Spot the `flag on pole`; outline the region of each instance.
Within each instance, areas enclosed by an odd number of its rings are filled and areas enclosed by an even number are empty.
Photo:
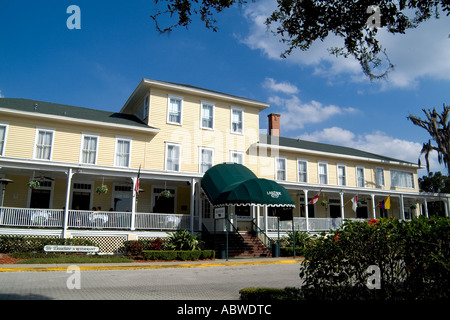
[[[356,211],[358,206],[357,202],[358,204],[358,196],[356,195],[351,199],[352,203],[352,207],[353,211],[357,212]]]
[[[383,201],[384,203],[384,209],[389,210],[390,208],[390,196],[389,196]]]
[[[140,178],[140,167],[139,169],[136,182],[135,187],[135,191],[138,196],[139,194],[139,186],[140,180],[139,182]]]
[[[317,202],[322,189],[320,189],[319,193],[312,198],[310,202],[310,204],[315,204]]]

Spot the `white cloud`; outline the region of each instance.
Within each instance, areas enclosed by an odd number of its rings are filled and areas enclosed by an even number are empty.
[[[345,129],[337,127],[333,127],[301,135],[296,138],[311,141],[335,144],[353,148],[389,157],[414,163],[417,163],[422,147],[422,143],[392,137],[381,131],[376,131],[371,133],[357,134]],[[430,171],[440,171],[444,170],[443,166],[438,163],[437,155],[434,153],[430,155]],[[419,176],[425,174],[426,170],[420,170]],[[420,164],[425,165],[425,162],[422,156]]]
[[[394,88],[414,88],[420,79],[424,77],[441,80],[450,80],[450,42],[448,24],[448,17],[442,14],[440,19],[432,19],[422,24],[416,29],[409,29],[405,35],[393,35],[382,29],[379,31],[378,38],[383,47],[387,50],[390,61],[395,65],[395,69],[390,73],[387,80],[380,82],[383,89]],[[322,76],[330,80],[346,74],[354,82],[369,81],[364,75],[358,62],[352,58],[336,57],[328,53],[328,48],[335,47],[342,47],[343,39],[330,34],[324,41],[317,41],[306,51],[296,49],[285,61],[302,66],[309,66],[314,68],[314,74]],[[264,23],[266,19],[276,8],[276,0],[262,0],[257,2],[248,4],[245,11],[245,17],[249,23],[249,30],[247,36],[241,36],[241,42],[255,50],[261,50],[269,59],[282,60],[279,55],[286,50],[286,45],[280,41],[279,36],[274,36]]]
[[[299,92],[298,88],[294,85],[287,82],[277,82],[272,78],[266,78],[263,84],[263,87],[276,92],[280,92],[290,94],[295,94]]]
[[[4,98],[4,95],[2,95],[2,91],[0,89],[0,98]]]

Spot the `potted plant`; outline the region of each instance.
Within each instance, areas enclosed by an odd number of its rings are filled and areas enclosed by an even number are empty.
[[[96,192],[99,194],[106,194],[108,191],[108,189],[106,185],[103,184],[101,185],[96,188]]]
[[[40,187],[40,185],[39,181],[35,180],[31,181],[28,182],[28,187],[31,189],[35,189],[39,187]]]
[[[166,190],[168,189],[164,190],[163,190],[160,195],[165,198],[167,198],[171,197],[171,193],[170,190]]]

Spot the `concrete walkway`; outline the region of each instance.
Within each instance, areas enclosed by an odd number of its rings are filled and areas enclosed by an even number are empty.
[[[214,267],[254,265],[283,264],[299,263],[303,261],[303,257],[296,258],[282,257],[280,258],[241,258],[219,259],[204,261],[177,261],[163,262],[159,261],[155,262],[112,263],[82,264],[76,265],[82,270],[116,270],[151,269],[176,268]],[[0,266],[0,272],[40,271],[66,271],[69,266],[72,266],[76,264],[5,264]]]

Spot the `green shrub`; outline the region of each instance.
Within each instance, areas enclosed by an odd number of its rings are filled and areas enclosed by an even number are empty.
[[[284,289],[270,288],[246,288],[239,291],[240,296],[240,300],[251,301],[262,301],[285,300],[298,300],[300,296],[300,289],[296,288],[291,288],[289,287]]]
[[[199,251],[201,250],[193,251],[165,251],[147,250],[143,250],[142,253],[142,258],[145,260],[183,260],[181,261],[189,260],[208,259],[204,257],[214,257],[214,250],[207,250]]]
[[[200,250],[201,246],[204,242],[200,241],[198,235],[192,234],[187,230],[179,230],[169,234],[169,247],[174,250]]]
[[[347,221],[337,230],[316,240],[313,246],[305,248],[305,259],[300,268],[300,277],[303,278],[302,294],[305,299],[328,299],[333,300],[352,299],[449,299],[450,282],[450,267],[449,263],[450,251],[450,219],[436,217],[428,219],[422,216],[409,221],[400,221],[396,219],[372,219],[368,222]],[[371,275],[368,271],[369,266],[375,266],[379,269],[381,289],[370,289],[367,285]]]

